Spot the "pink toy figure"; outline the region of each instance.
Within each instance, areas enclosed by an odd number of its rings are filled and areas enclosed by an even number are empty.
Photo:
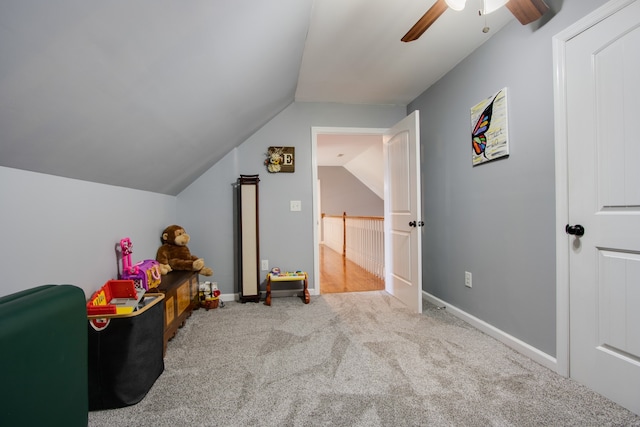
[[[120,244],[122,252],[123,274],[137,274],[138,270],[137,266],[132,266],[131,263],[132,243],[128,237],[121,239]]]

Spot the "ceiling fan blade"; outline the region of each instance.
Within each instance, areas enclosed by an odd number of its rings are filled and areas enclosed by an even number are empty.
[[[404,42],[410,42],[418,39],[448,8],[445,0],[437,0],[435,4],[427,11],[405,35],[401,40]]]
[[[526,25],[542,17],[549,9],[543,0],[509,0],[506,6],[522,25]]]

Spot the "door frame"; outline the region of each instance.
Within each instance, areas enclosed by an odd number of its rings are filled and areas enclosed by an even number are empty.
[[[319,127],[311,126],[312,142],[311,148],[312,166],[312,180],[313,184],[312,189],[313,217],[313,228],[314,274],[314,284],[313,295],[320,295],[320,277],[319,246],[319,237],[318,233],[320,217],[320,213],[317,208],[319,205],[318,183],[317,162],[317,143],[318,135],[330,134],[335,135],[348,135],[352,134],[361,135],[380,135],[381,139],[388,128],[364,128],[342,127]]]
[[[566,45],[570,40],[636,0],[612,0],[602,6],[554,36],[552,40],[553,52],[554,87],[555,153],[556,233],[556,372],[566,377],[570,377],[570,319],[569,307],[570,303],[569,250],[569,241],[563,229],[569,220],[568,187],[568,141],[566,115],[567,104],[566,99],[566,69],[565,65]]]

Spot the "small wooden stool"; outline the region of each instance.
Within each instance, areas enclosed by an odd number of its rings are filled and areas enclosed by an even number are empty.
[[[295,273],[286,273],[278,274],[268,273],[267,275],[266,294],[265,305],[270,306],[271,304],[271,282],[279,282],[302,281],[304,282],[303,293],[302,297],[306,305],[310,302],[310,295],[308,289],[308,276],[306,272],[297,272]]]

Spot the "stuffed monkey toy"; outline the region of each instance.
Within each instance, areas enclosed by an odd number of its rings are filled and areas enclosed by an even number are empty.
[[[157,252],[156,259],[160,265],[161,274],[165,275],[173,270],[178,270],[197,271],[202,275],[209,276],[213,275],[213,270],[206,266],[203,259],[191,254],[187,246],[188,242],[190,241],[190,237],[180,225],[171,225],[164,230],[161,237],[162,245]]]

